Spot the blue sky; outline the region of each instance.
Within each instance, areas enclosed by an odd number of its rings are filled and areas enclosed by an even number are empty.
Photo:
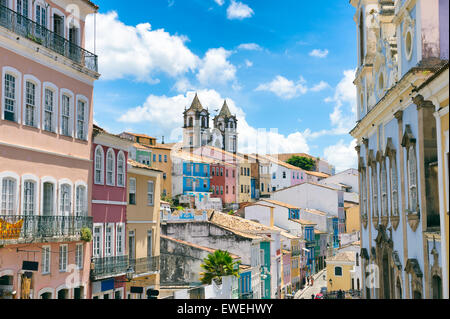
[[[160,139],[163,134],[167,142],[175,142],[182,120],[182,110],[189,105],[194,93],[198,92],[201,102],[214,114],[226,97],[232,111],[238,115],[239,151],[255,151],[250,141],[259,130],[278,129],[277,133],[260,132],[258,138],[278,147],[279,152],[306,152],[326,159],[336,166],[337,170],[356,166],[354,142],[348,132],[354,125],[355,102],[353,81],[356,62],[356,29],[353,19],[354,9],[347,1],[261,0],[143,0],[135,1],[97,0],[100,9],[96,19],[96,52],[99,56],[101,79],[95,83],[94,98],[94,119],[97,124],[116,134],[126,130],[149,134]],[[87,48],[93,51],[93,17],[87,19]]]

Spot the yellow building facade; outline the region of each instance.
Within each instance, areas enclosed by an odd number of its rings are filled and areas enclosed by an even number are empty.
[[[344,206],[345,214],[346,220],[345,218],[346,229],[346,233],[350,233],[358,231],[360,231],[360,208],[359,204],[355,204],[357,205],[353,205],[346,207]]]
[[[127,240],[126,249],[130,262],[129,262],[134,272],[132,281],[126,283],[126,293],[128,299],[143,299],[147,298],[147,292],[151,289],[159,290],[160,225],[160,181],[162,172],[143,164],[130,160],[128,162],[128,194],[127,217]]]
[[[239,157],[238,174],[238,203],[251,202],[251,164],[249,161]]]
[[[170,154],[171,152],[171,147],[165,144],[155,143],[157,144],[148,148],[152,150],[152,167],[163,172],[161,179],[160,192],[161,196],[172,197],[172,162]]]
[[[347,251],[339,253],[334,256],[327,259],[327,290],[328,292],[341,290],[346,291],[350,290],[352,287],[351,278],[351,272],[354,266],[355,262],[355,257],[354,252]]]

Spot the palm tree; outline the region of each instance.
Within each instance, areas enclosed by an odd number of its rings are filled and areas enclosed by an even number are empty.
[[[227,276],[232,275],[239,278],[239,267],[240,261],[233,262],[233,259],[227,251],[217,250],[213,253],[210,253],[207,258],[204,259],[204,263],[200,265],[205,271],[200,273],[201,277],[200,279],[203,284],[211,284],[212,280],[219,284],[221,284],[223,276]]]

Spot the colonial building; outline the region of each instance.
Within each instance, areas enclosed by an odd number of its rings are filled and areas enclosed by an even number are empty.
[[[444,185],[442,175],[437,173],[443,162],[442,153],[438,155],[442,133],[436,117],[448,106],[448,73],[448,1],[430,0],[387,1],[351,0],[356,10],[354,20],[357,26],[358,48],[358,67],[354,83],[357,88],[357,124],[350,133],[356,139],[360,173],[361,251],[363,271],[368,272],[377,268],[379,280],[373,285],[363,276],[364,298],[408,299],[435,298],[448,297],[448,279],[443,279],[449,267],[446,263],[445,222],[445,201],[442,197]]]
[[[109,133],[94,124],[92,153],[93,163],[92,206],[93,228],[92,263],[90,278],[91,282],[91,298],[100,299],[125,299],[125,292],[126,272],[128,268],[128,258],[126,254],[126,219],[127,197],[127,170],[128,150],[132,142]]]
[[[126,228],[127,240],[126,250],[128,257],[128,266],[131,270],[132,276],[131,281],[125,283],[126,299],[145,299],[151,289],[159,290],[159,281],[160,223],[160,181],[162,172],[144,164],[139,163],[131,159],[128,159],[127,184],[128,198]]]
[[[233,153],[237,153],[237,120],[235,115],[232,115],[225,100],[218,115],[213,118],[214,127],[210,129],[210,114],[208,109],[204,109],[196,93],[190,107],[183,112],[184,121],[183,132],[183,147],[192,150],[205,145],[211,145],[220,149]]]
[[[89,294],[89,270],[91,250],[88,232],[93,227],[90,207],[92,166],[91,162],[93,101],[93,82],[99,78],[96,55],[84,49],[86,15],[97,13],[98,7],[89,0],[59,1],[42,0],[38,1],[25,0],[7,1],[1,0],[0,5],[0,61],[1,77],[0,100],[0,223],[15,224],[18,234],[0,234],[0,296],[26,299],[35,298],[51,299],[86,298]],[[74,16],[70,9],[75,5],[79,8],[79,16]],[[69,286],[68,276],[75,278]]]

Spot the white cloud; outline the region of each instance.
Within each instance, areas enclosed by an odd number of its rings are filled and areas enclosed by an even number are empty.
[[[200,59],[186,47],[184,43],[188,40],[185,36],[172,35],[162,29],[153,30],[148,22],[134,26],[126,25],[120,21],[117,13],[113,11],[105,14],[97,14],[96,21],[96,50],[99,57],[99,71],[102,75],[101,79],[110,80],[131,77],[139,81],[158,82],[154,78],[159,71],[175,77],[196,69]],[[86,32],[86,42],[88,50],[93,51],[94,37],[94,20],[93,15],[88,15],[85,27],[93,32]]]
[[[142,105],[129,110],[119,118],[119,122],[135,124],[144,122],[150,124],[152,130],[161,129],[163,135],[170,138],[172,142],[179,142],[182,137],[182,130],[183,118],[182,113],[186,107],[189,107],[195,95],[195,91],[190,91],[185,94],[181,94],[169,97],[164,95],[160,96],[150,95]],[[232,114],[236,114],[238,121],[238,128],[239,136],[238,140],[240,152],[254,152],[258,151],[262,153],[295,152],[309,152],[309,148],[306,136],[300,132],[295,132],[286,136],[278,133],[277,129],[266,128],[260,129],[250,126],[246,120],[246,115],[242,108],[238,107],[232,99],[227,98],[227,103]],[[211,113],[211,122],[215,110],[221,109],[224,99],[216,90],[197,90],[198,95],[203,107],[208,108]],[[152,132],[142,132],[150,134]]]
[[[227,60],[232,52],[228,51],[223,48],[216,48],[214,49],[210,49],[206,52],[205,56],[201,62],[197,75],[197,78],[201,85],[205,85],[224,84],[230,81],[236,81],[236,67]]]
[[[316,92],[323,90],[329,87],[329,84],[327,82],[321,81],[320,82],[311,88],[310,90]]]
[[[328,55],[329,51],[327,49],[323,50],[317,49],[312,50],[309,54],[311,56],[312,56],[320,58],[324,58]]]
[[[307,88],[304,84],[305,81],[302,79],[296,82],[294,82],[278,74],[272,81],[268,83],[261,84],[254,90],[259,91],[269,91],[284,99],[291,99],[307,92]]]
[[[231,0],[231,3],[227,10],[227,15],[228,19],[237,19],[242,20],[242,19],[251,17],[254,13],[254,11],[247,5],[241,2],[236,2],[235,0]]]
[[[284,99],[291,99],[297,97],[310,91],[317,92],[325,89],[329,87],[328,83],[321,81],[317,84],[310,88],[307,87],[305,79],[302,77],[296,82],[288,79],[278,74],[271,82],[261,84],[254,90],[259,91],[269,91]]]
[[[355,124],[356,116],[356,88],[353,82],[355,74],[355,70],[346,70],[343,72],[344,76],[336,87],[334,97],[325,99],[326,101],[330,102],[332,101],[336,103],[333,111],[330,115],[331,124],[335,127],[334,129],[336,134],[347,134]]]
[[[222,6],[224,4],[224,0],[213,0],[220,6]]]
[[[253,62],[247,59],[246,58],[245,63],[247,67],[252,67],[253,66]]]
[[[347,146],[342,139],[336,144],[328,147],[324,149],[324,156],[326,161],[335,166],[337,172],[339,172],[349,168],[357,168],[357,153],[355,149],[356,145],[356,140],[352,140]]]
[[[261,51],[262,49],[262,47],[255,43],[243,43],[238,46],[238,49],[244,50],[248,50]]]

